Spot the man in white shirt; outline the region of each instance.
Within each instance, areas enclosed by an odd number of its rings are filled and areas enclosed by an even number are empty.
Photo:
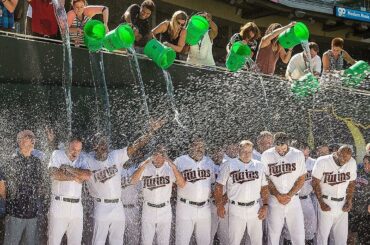
[[[280,132],[274,135],[274,141],[275,147],[269,149],[262,154],[261,160],[265,167],[266,174],[269,181],[269,189],[271,194],[269,204],[268,229],[269,245],[275,245],[279,244],[279,241],[284,224],[285,221],[291,237],[292,243],[296,245],[305,245],[304,219],[301,204],[297,194],[304,184],[306,174],[305,159],[302,152],[290,146],[290,139],[287,134]]]
[[[175,160],[175,164],[186,180],[186,184],[184,188],[178,188],[177,193],[176,222],[176,245],[188,245],[194,230],[197,244],[210,244],[211,238],[211,213],[209,201],[211,194],[211,185],[215,182],[214,169],[214,164],[209,158],[205,156],[205,142],[200,138],[198,137],[193,139],[189,149],[189,154],[180,156]]]
[[[226,210],[223,201],[223,187],[226,186],[226,190],[229,201],[229,207],[227,212],[229,212],[229,244],[234,245],[240,245],[245,231],[247,229],[251,244],[262,245],[262,220],[267,217],[269,192],[268,187],[268,183],[265,176],[263,163],[252,159],[253,144],[247,140],[241,142],[239,148],[239,158],[231,160],[223,164],[217,180],[215,191],[215,196],[218,214],[220,218],[224,218]],[[262,197],[262,202],[260,206],[259,201]]]
[[[306,73],[310,72],[308,69],[307,63],[309,63],[308,58],[307,59],[305,52],[300,52],[302,53],[295,54],[290,60],[287,67],[286,74],[286,78],[290,81],[297,80],[301,77],[305,75]],[[320,56],[318,55],[319,51],[319,46],[315,43],[310,41],[309,46],[311,58],[311,63],[314,77],[315,76],[320,76],[321,72],[322,67],[321,69],[322,64]]]
[[[256,144],[257,142],[257,146],[254,150],[253,148],[253,153],[252,157],[254,160],[261,161],[261,157],[263,152],[271,148],[273,144],[273,136],[271,132],[267,131],[261,131],[257,138]]]
[[[49,219],[48,242],[49,245],[60,245],[63,236],[66,232],[67,236],[68,244],[81,244],[83,225],[83,208],[81,202],[81,197],[82,183],[90,178],[91,173],[88,169],[88,165],[86,160],[86,156],[80,154],[83,146],[82,140],[78,137],[70,139],[67,150],[55,150],[52,154],[49,165],[50,174],[52,181],[51,194],[51,203],[49,213]]]
[[[177,187],[182,188],[186,185],[185,180],[172,161],[167,156],[164,146],[158,145],[153,153],[152,157],[143,162],[133,175],[130,183],[135,184],[139,181],[141,181],[143,188],[143,200],[144,198],[142,216],[142,245],[152,245],[156,234],[158,245],[169,245],[170,239],[171,224],[172,218],[172,213],[170,201],[173,183],[176,183]]]
[[[338,151],[330,155],[323,156],[318,158],[312,172],[312,185],[320,206],[318,213],[318,234],[317,239],[319,245],[326,245],[331,231],[332,231],[335,242],[335,244],[343,245],[347,244],[348,228],[348,213],[352,207],[352,201],[355,188],[355,181],[357,177],[357,168],[355,160],[352,157],[352,149],[348,146],[341,146]]]

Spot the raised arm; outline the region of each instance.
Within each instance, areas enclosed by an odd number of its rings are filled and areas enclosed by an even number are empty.
[[[212,41],[217,37],[218,33],[218,27],[212,19],[212,15],[208,13],[207,12],[206,18],[208,21],[210,25],[210,29],[209,36]]]
[[[287,64],[289,61],[292,55],[292,49],[288,49],[287,53],[284,48],[280,47],[279,55],[281,59],[283,62],[283,63]]]
[[[291,23],[283,27],[279,28],[275,30],[269,34],[268,34],[261,38],[260,48],[268,47],[266,46],[270,45],[271,41],[283,32],[289,28],[295,25],[297,23],[295,22],[291,22]]]
[[[131,179],[130,183],[133,185],[137,184],[139,182],[142,175],[145,169],[146,165],[152,160],[149,158],[147,159],[143,162],[140,164],[139,168],[135,171],[131,177]]]
[[[186,184],[186,182],[183,176],[177,168],[173,161],[170,159],[168,158],[166,159],[169,164],[171,167],[174,173],[176,180],[176,184],[179,188],[183,188]]]

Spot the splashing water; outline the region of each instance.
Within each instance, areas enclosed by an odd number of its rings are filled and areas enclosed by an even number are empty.
[[[144,84],[140,68],[138,60],[135,49],[133,48],[129,48],[128,50],[132,55],[135,64],[135,68],[139,82],[140,86],[141,93],[144,110],[146,116],[149,121],[149,117],[150,118],[148,105],[147,100],[147,96],[146,96]]]
[[[108,91],[105,77],[104,68],[103,53],[99,52],[97,53],[89,52],[90,62],[91,71],[94,84],[95,96],[95,104],[98,117],[97,122],[98,120],[98,131],[104,133],[110,140],[111,132],[111,122],[110,107]]]
[[[57,0],[52,0],[53,5],[56,18],[58,23],[62,38],[63,42],[63,74],[62,80],[63,88],[65,96],[66,103],[67,121],[67,131],[69,136],[73,135],[72,134],[72,100],[71,96],[72,82],[72,59],[70,43],[69,31],[67,19],[67,15],[64,6]]]
[[[169,72],[163,69],[162,69],[164,76],[164,77],[166,81],[167,95],[170,101],[171,105],[171,107],[175,115],[174,119],[181,128],[187,130],[185,126],[181,123],[180,119],[180,115],[176,107],[174,97],[174,91],[173,84],[171,76]]]
[[[307,69],[309,72],[313,73],[313,69],[312,60],[310,52],[310,50],[309,46],[308,41],[302,41],[301,44],[303,51],[304,54],[306,58],[305,61]]]

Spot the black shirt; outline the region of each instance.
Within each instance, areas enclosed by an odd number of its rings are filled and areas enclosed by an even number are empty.
[[[25,157],[19,153],[16,153],[11,159],[8,166],[6,176],[7,197],[6,204],[6,208],[7,214],[14,217],[26,219],[35,218],[37,213],[37,204],[39,199],[42,182],[42,168],[40,159],[32,155],[29,157]]]
[[[140,6],[137,4],[133,4],[126,10],[130,13],[131,19],[131,21],[134,26],[138,28],[139,33],[144,37],[149,34],[150,30],[148,18],[144,20],[140,19]]]

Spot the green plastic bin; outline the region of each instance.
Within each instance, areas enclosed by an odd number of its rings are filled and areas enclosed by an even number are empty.
[[[288,29],[279,35],[278,40],[278,41],[283,48],[288,49],[292,48],[301,43],[308,40],[309,38],[309,31],[307,27],[304,23],[300,22],[297,22],[294,26]]]
[[[145,45],[144,50],[144,54],[146,55],[154,61],[160,68],[165,69],[169,68],[173,63],[175,60],[176,56],[176,52],[171,48],[164,45],[156,39],[152,39]]]
[[[194,45],[198,43],[202,38],[209,28],[209,23],[206,18],[202,16],[196,15],[191,17],[187,27],[186,43],[189,45]]]
[[[105,48],[110,51],[112,51],[124,48],[130,48],[133,44],[135,41],[135,35],[133,30],[130,25],[126,24],[121,24],[115,29],[109,32],[105,37],[103,43],[104,48]]]
[[[96,52],[102,48],[102,44],[106,33],[106,30],[104,25],[101,21],[95,20],[89,20],[84,26],[84,42],[87,47],[90,51]]]
[[[242,68],[245,64],[247,58],[251,56],[251,50],[249,46],[240,41],[238,41],[233,44],[227,57],[226,63],[226,67],[231,71],[233,72],[237,71]]]

